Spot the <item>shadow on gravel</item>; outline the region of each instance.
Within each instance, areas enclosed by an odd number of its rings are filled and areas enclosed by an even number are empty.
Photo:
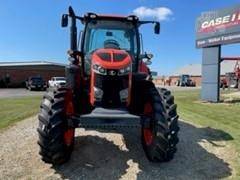
[[[158,164],[149,162],[145,156],[141,146],[140,135],[139,131],[135,129],[118,130],[118,132],[123,134],[128,151],[123,149],[107,139],[96,136],[89,136],[77,137],[75,149],[69,162],[59,167],[55,167],[56,173],[59,173],[63,178],[72,179],[117,179],[124,177],[127,179],[217,179],[229,177],[232,171],[229,167],[229,164],[225,162],[221,159],[210,153],[200,146],[199,143],[204,140],[209,142],[215,146],[218,146],[212,141],[232,140],[233,138],[228,134],[220,130],[209,128],[198,128],[192,125],[182,122],[180,124],[181,131],[180,134],[180,141],[178,145],[178,151],[175,155],[175,158],[171,161],[167,163],[162,163]]]

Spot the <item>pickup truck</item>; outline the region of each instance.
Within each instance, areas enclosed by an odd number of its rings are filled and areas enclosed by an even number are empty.
[[[65,86],[66,82],[66,78],[64,77],[52,77],[48,82],[48,83],[49,88],[59,88]]]
[[[46,90],[47,86],[45,81],[44,81],[42,77],[36,76],[32,77],[30,77],[26,80],[25,85],[26,83],[26,89],[30,90],[30,91],[34,89],[35,90]]]

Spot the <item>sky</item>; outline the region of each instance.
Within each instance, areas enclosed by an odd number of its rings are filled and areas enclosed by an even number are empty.
[[[152,62],[151,69],[158,72],[159,75],[169,75],[179,68],[186,65],[191,64],[201,63],[201,57],[202,49],[195,49],[195,22],[197,17],[203,12],[240,4],[239,0],[174,0],[81,0],[48,0],[34,1],[24,0],[18,1],[16,0],[0,1],[0,62],[13,61],[36,61],[41,60],[64,63],[68,63],[66,51],[69,49],[69,30],[60,27],[61,14],[66,13],[70,4],[78,15],[82,15],[87,12],[94,12],[104,14],[111,14],[126,15],[135,14],[139,15],[142,20],[159,20],[161,23],[161,34],[157,35],[153,33],[153,28],[150,24],[140,29],[143,36],[144,46],[145,51],[154,55]],[[222,52],[222,56],[240,56],[240,43],[233,45],[228,45],[223,47]],[[83,28],[80,24],[79,29]]]

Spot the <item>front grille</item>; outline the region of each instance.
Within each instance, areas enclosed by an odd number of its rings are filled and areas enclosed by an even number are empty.
[[[43,85],[45,83],[40,81],[39,82],[35,81],[34,81],[33,80],[32,85]]]
[[[67,83],[63,82],[58,83],[61,85],[65,85]]]
[[[129,78],[129,76],[128,75],[120,76],[113,76],[96,74],[95,72],[95,84],[94,86],[102,90],[103,92],[103,96],[101,101],[96,103],[106,108],[114,108],[122,106],[122,101],[121,103],[119,92],[124,89],[128,88]]]

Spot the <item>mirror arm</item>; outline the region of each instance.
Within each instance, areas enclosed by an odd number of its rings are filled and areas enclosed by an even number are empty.
[[[159,23],[158,21],[139,21],[139,25],[147,24],[152,23],[152,24]]]
[[[160,32],[160,22],[156,21],[138,21],[138,27],[139,27],[144,24],[150,24],[148,23],[155,24],[154,30],[155,34],[159,34]],[[157,29],[156,31],[156,27],[158,27]]]
[[[81,21],[82,23],[84,19],[85,18],[78,16],[76,16],[74,11],[72,7],[70,5],[69,8],[68,16],[76,20],[77,19]]]

